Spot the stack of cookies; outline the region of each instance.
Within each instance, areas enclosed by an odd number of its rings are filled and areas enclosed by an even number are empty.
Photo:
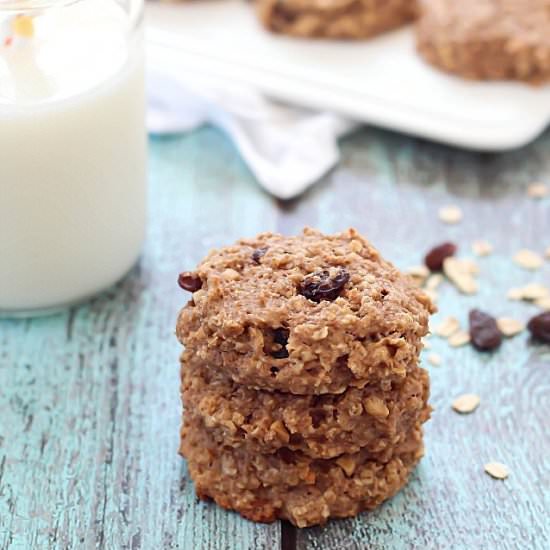
[[[258,522],[284,518],[301,527],[321,523],[332,517],[346,517],[377,506],[404,485],[423,453],[422,424],[430,415],[428,374],[417,363],[433,306],[427,296],[387,261],[354,230],[330,236],[306,228],[301,236],[289,237],[267,233],[226,248],[212,251],[194,272],[181,273],[179,284],[194,295],[180,313],[176,335],[185,348],[182,358],[182,396],[185,407],[180,452],[185,457],[198,494]]]

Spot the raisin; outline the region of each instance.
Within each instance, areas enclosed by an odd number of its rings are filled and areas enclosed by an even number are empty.
[[[255,249],[252,254],[251,257],[254,262],[255,263],[259,265],[261,262],[260,263],[261,258],[265,255],[268,249],[268,247],[263,247],[261,248]]]
[[[454,255],[457,250],[457,246],[453,243],[449,242],[445,242],[431,249],[427,254],[425,258],[425,265],[432,271],[441,271],[443,267],[443,263],[445,259]]]
[[[191,292],[195,292],[202,288],[202,281],[200,277],[196,273],[190,272],[181,272],[178,278],[178,285],[184,290]]]
[[[272,330],[270,334],[265,339],[264,352],[268,354],[273,358],[280,359],[289,357],[289,353],[286,347],[289,335],[289,330],[284,328],[277,328]]]
[[[319,303],[323,300],[332,301],[336,299],[341,293],[345,285],[350,280],[350,275],[345,269],[341,268],[332,278],[328,270],[320,271],[306,276],[299,286],[299,293],[308,299],[313,301]]]
[[[531,318],[527,326],[533,338],[536,340],[547,343],[550,343],[550,311],[546,311]]]
[[[471,311],[469,315],[470,335],[473,346],[480,351],[490,351],[500,347],[502,340],[502,335],[497,325],[495,318],[486,313],[476,309]]]
[[[281,447],[278,451],[277,453],[281,460],[287,464],[295,464],[296,462],[296,455],[287,447]]]

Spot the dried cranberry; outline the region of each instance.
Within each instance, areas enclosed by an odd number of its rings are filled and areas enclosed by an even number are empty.
[[[490,351],[500,347],[502,340],[502,335],[497,325],[495,318],[490,315],[479,310],[472,310],[469,315],[470,335],[471,341],[474,347],[481,351]]]
[[[195,292],[202,288],[202,281],[200,277],[196,273],[190,272],[181,272],[178,278],[178,285],[184,290],[191,292]]]
[[[432,271],[441,271],[443,267],[443,263],[445,259],[452,256],[456,253],[457,249],[456,245],[450,242],[445,242],[431,249],[428,253],[425,258],[425,265]]]
[[[254,262],[255,263],[259,265],[261,262],[260,263],[261,258],[265,255],[268,249],[268,247],[263,247],[261,248],[255,249],[252,254],[251,257]]]
[[[531,318],[527,326],[533,338],[542,342],[550,343],[550,311],[546,311]]]
[[[273,358],[280,359],[289,357],[289,353],[286,347],[289,335],[289,330],[284,328],[277,328],[272,331],[270,335],[266,338],[266,342],[264,346],[264,352],[268,354]]]
[[[329,271],[325,270],[311,274],[305,277],[303,281],[299,286],[299,293],[308,299],[318,303],[323,300],[332,301],[336,299],[340,294],[345,285],[350,279],[349,273],[342,267],[332,278]]]

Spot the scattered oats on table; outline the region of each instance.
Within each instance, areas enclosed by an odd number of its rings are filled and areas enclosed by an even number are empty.
[[[467,414],[472,412],[477,409],[480,403],[480,397],[476,394],[464,394],[454,399],[452,403],[452,408],[457,412],[463,414]]]
[[[438,216],[441,221],[447,224],[457,224],[463,219],[463,215],[462,210],[458,207],[453,205],[449,205],[439,209]]]
[[[481,257],[490,255],[493,251],[493,247],[488,241],[484,240],[477,240],[472,243],[472,250],[476,255]]]
[[[526,249],[521,249],[514,255],[513,260],[516,264],[523,268],[530,270],[535,270],[540,268],[543,264],[543,258],[536,252]]]
[[[487,474],[496,479],[504,480],[509,476],[509,472],[508,468],[504,464],[497,462],[490,462],[484,465],[484,469]]]
[[[512,318],[505,317],[497,319],[497,325],[500,331],[503,335],[507,337],[511,337],[518,334],[524,330],[525,326],[522,322]]]

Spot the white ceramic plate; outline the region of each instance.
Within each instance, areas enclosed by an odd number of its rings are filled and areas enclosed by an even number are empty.
[[[240,0],[202,0],[193,3],[173,4],[150,3],[147,10],[148,24],[147,41],[150,55],[162,56],[162,50],[168,48],[177,52],[178,63],[190,74],[230,79],[241,84],[251,85],[272,97],[305,106],[337,112],[354,119],[435,140],[476,150],[503,150],[522,146],[538,136],[550,122],[550,86],[536,87],[518,83],[475,83],[446,75],[428,66],[415,52],[412,28],[405,28],[366,42],[311,41],[292,39],[267,33],[259,26],[251,4]]]

